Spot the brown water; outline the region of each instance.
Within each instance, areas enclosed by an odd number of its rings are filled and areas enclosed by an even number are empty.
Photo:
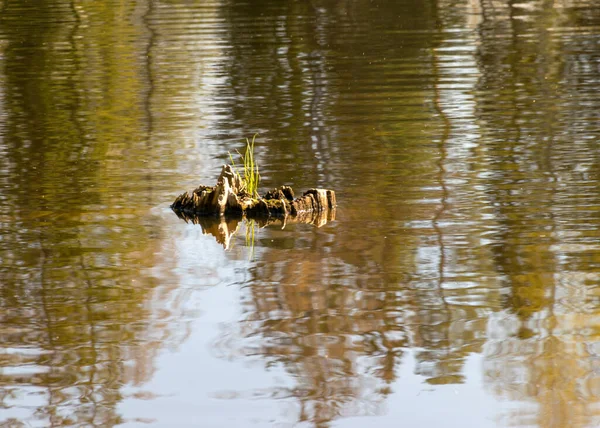
[[[0,0],[0,427],[86,426],[317,427],[433,427],[595,427],[600,422],[600,5],[594,0],[514,1],[253,0],[158,2]],[[319,228],[309,225],[258,228],[251,240],[252,225],[241,223],[227,250],[200,226],[182,221],[168,209],[176,194],[215,181],[221,165],[255,133],[264,189],[288,183],[298,191],[314,186],[335,189],[338,199],[337,220]]]

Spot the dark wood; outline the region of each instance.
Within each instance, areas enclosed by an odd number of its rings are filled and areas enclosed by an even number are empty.
[[[230,165],[224,165],[218,178],[216,186],[211,187],[202,185],[190,192],[183,193],[176,198],[171,208],[182,217],[234,215],[260,219],[272,217],[293,219],[297,217],[299,221],[321,225],[323,221],[333,220],[335,216],[336,201],[335,192],[331,190],[313,188],[308,190],[301,196],[295,199],[293,188],[285,186],[269,191],[262,197],[255,198],[244,190],[243,180],[233,169]]]

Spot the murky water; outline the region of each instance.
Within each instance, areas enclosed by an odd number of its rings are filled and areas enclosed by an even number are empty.
[[[523,1],[255,1],[0,1],[0,425],[5,426],[198,426],[207,427],[316,426],[591,427],[600,425],[600,5],[592,0]],[[176,195],[202,184],[213,184],[223,163],[255,133],[264,190],[286,183],[301,191],[314,186],[335,189],[338,199],[337,219],[319,228],[302,224],[260,228],[241,221],[226,247],[200,225],[184,222],[168,209]]]

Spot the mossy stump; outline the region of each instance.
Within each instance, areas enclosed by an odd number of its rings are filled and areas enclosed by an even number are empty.
[[[220,216],[227,215],[246,216],[247,218],[266,219],[271,217],[282,218],[320,225],[334,219],[336,203],[335,191],[323,189],[309,189],[300,197],[294,199],[294,193],[291,187],[285,186],[270,191],[261,197],[255,197],[246,191],[242,178],[233,169],[230,165],[224,165],[217,181],[216,186],[212,187],[202,185],[190,192],[183,193],[176,198],[171,207],[179,216],[185,219],[200,216]]]

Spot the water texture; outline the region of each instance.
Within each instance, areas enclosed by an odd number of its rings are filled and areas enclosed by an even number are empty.
[[[369,423],[379,427],[594,427],[600,425],[600,6],[596,0],[513,1],[257,0],[132,1],[0,0],[0,427],[174,427],[362,427]],[[207,226],[179,219],[168,207],[178,194],[215,181],[222,164],[254,134],[263,190],[286,184],[300,192],[315,186],[337,191],[337,218],[322,225],[230,223],[228,240],[216,239]]]

